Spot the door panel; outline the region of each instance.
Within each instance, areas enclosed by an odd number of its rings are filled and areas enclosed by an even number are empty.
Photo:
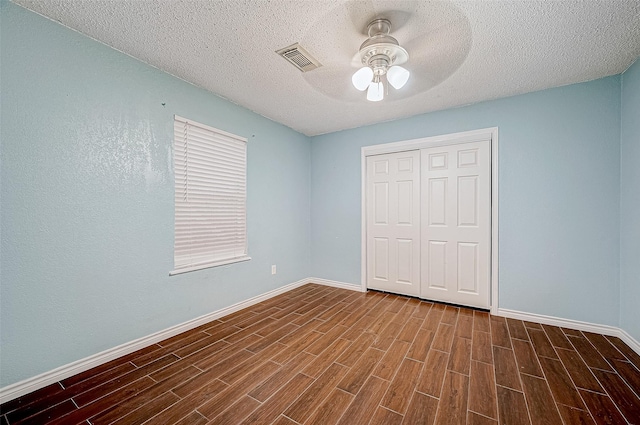
[[[420,296],[424,298],[483,308],[488,308],[490,304],[490,217],[491,213],[490,148],[490,141],[486,141],[430,148],[421,150],[422,171],[421,176],[421,239],[422,243],[421,262],[421,287]]]
[[[418,296],[420,292],[420,151],[411,151],[367,157],[366,167],[367,267],[367,287],[407,295]]]

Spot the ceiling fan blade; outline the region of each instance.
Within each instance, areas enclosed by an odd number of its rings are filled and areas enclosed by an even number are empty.
[[[313,88],[317,91],[331,98],[343,101],[352,102],[362,102],[365,98],[364,92],[359,91],[353,86],[351,78],[353,73],[353,69],[347,61],[343,65],[324,66],[303,74],[304,80]]]

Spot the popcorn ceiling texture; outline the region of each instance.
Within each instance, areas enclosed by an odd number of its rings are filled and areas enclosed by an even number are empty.
[[[623,73],[640,54],[640,3],[636,0],[600,1],[463,1],[441,2],[411,1],[371,1],[351,2],[331,0],[302,1],[286,0],[263,1],[243,0],[144,1],[136,0],[13,0],[18,4],[37,12],[169,73],[228,99],[307,135],[316,135],[522,93]],[[412,79],[402,92],[390,92],[385,102],[371,103],[350,85],[351,60],[365,37],[365,24],[377,15],[392,19],[392,34],[409,50]],[[277,55],[274,51],[298,41],[325,66],[304,75]]]

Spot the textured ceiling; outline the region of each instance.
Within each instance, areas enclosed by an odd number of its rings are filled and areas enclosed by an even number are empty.
[[[206,89],[307,135],[315,135],[562,85],[590,80],[623,72],[640,54],[640,0],[490,1],[462,1],[222,0],[13,0],[18,4],[52,19],[180,78]],[[352,58],[365,38],[366,23],[379,15],[392,21],[392,34],[409,53],[409,62],[404,66],[413,72],[408,84],[400,91],[389,90],[389,96],[381,102],[370,102],[351,86]],[[274,52],[279,49],[299,41],[324,67],[303,74]]]

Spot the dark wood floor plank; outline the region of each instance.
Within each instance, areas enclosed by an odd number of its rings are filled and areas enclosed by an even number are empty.
[[[622,379],[616,374],[598,370],[594,370],[593,372],[607,393],[626,419],[631,423],[636,422],[640,422],[640,399]]]
[[[375,335],[375,339],[372,347],[382,350],[386,351],[396,339],[403,326],[400,324],[393,321],[381,331],[380,334]]]
[[[527,321],[523,321],[524,324],[527,329],[535,329],[542,330],[542,325],[539,323],[531,322]]]
[[[495,346],[500,346],[506,348],[511,348],[511,341],[506,321],[504,317],[490,316],[491,320],[490,320],[492,340],[492,344]]]
[[[616,347],[612,345],[606,337],[602,335],[589,332],[582,332],[586,337],[598,351],[605,359],[611,359],[626,360],[626,356],[619,351]]]
[[[596,425],[591,415],[588,411],[582,410],[559,404],[558,407],[561,416],[565,424],[574,425],[572,424],[581,425]]]
[[[471,362],[471,348],[472,342],[468,339],[460,337],[455,337],[452,347],[448,365],[448,369],[468,376]]]
[[[428,355],[424,365],[423,371],[417,386],[417,390],[425,394],[438,398],[440,397],[444,377],[448,360],[448,354],[440,351],[431,350]]]
[[[616,360],[612,360],[611,363],[617,373],[626,381],[627,385],[633,389],[636,394],[640,396],[640,371],[632,364],[626,361]]]
[[[373,372],[374,375],[389,381],[392,380],[404,358],[410,346],[409,342],[396,340],[389,348],[386,353],[380,361]]]
[[[340,325],[336,325],[326,332],[322,337],[318,338],[315,342],[304,350],[314,355],[318,355],[324,351],[327,347],[337,339],[341,337],[348,328],[344,326]]]
[[[336,387],[352,394],[356,395],[364,384],[383,356],[385,352],[370,347],[353,366]]]
[[[327,369],[353,342],[340,338],[330,343],[330,345],[315,358],[302,372],[307,375],[313,377],[317,377]]]
[[[305,422],[330,393],[337,384],[347,372],[349,369],[344,366],[334,363],[314,382],[300,396],[284,413],[288,417],[300,423]]]
[[[409,359],[405,359],[400,366],[396,375],[389,387],[380,404],[385,407],[398,413],[404,415],[418,381],[424,363]]]
[[[107,395],[79,408],[57,418],[52,419],[50,423],[58,425],[63,424],[72,424],[84,422],[89,418],[102,412],[117,408],[118,403],[126,404],[132,398],[139,394],[143,393],[154,386],[154,381],[145,376],[140,379],[129,384]],[[150,397],[155,398],[153,394]],[[118,415],[113,418],[117,419]]]
[[[375,337],[370,334],[363,334],[352,343],[349,347],[344,350],[340,356],[335,360],[339,363],[349,367],[353,366],[362,355],[371,345],[374,341]]]
[[[434,334],[431,330],[421,329],[417,332],[416,337],[408,351],[406,355],[408,357],[418,361],[424,362],[431,346],[434,336]]]
[[[468,399],[469,377],[448,370],[446,373],[440,400],[440,404],[436,418],[435,424],[440,425],[448,424],[453,425],[457,425],[466,422]]]
[[[521,391],[520,379],[514,353],[512,350],[496,346],[493,347],[495,367],[496,384],[516,390]]]
[[[97,425],[108,424],[125,415],[129,412],[133,411],[155,399],[162,394],[179,385],[186,380],[199,374],[201,372],[196,368],[192,366],[179,374],[177,374],[166,380],[156,384],[143,391],[136,392],[131,398],[127,399],[119,394],[115,394],[111,397],[106,397],[104,401],[98,401],[98,403],[102,403],[106,406],[111,406],[113,407],[97,415],[88,416],[92,425]],[[93,409],[91,405],[85,406],[91,410],[103,410],[101,409]]]
[[[287,364],[283,366],[275,373],[268,378],[261,384],[257,386],[247,394],[261,402],[264,402],[281,388],[283,387],[295,376],[314,359],[314,356],[306,352],[302,352]]]
[[[166,392],[137,409],[123,416],[113,423],[115,425],[120,425],[136,423],[142,423],[158,414],[180,400],[176,395],[170,392]],[[188,415],[187,411],[184,416]]]
[[[466,424],[469,425],[497,425],[499,421],[483,416],[482,416],[471,411],[468,412],[467,420]]]
[[[214,417],[207,425],[236,425],[242,421],[259,407],[261,403],[249,396],[242,396],[239,400],[231,405],[225,410],[220,414]]]
[[[608,362],[603,357],[586,338],[569,336],[569,339],[586,364],[590,367],[609,371],[613,371]]]
[[[141,368],[135,370],[103,384],[88,391],[73,397],[75,403],[80,407],[90,403],[100,398],[125,386],[126,385],[169,365],[178,359],[177,357],[172,355],[168,355]]]
[[[471,365],[469,396],[469,401],[468,410],[479,413],[490,418],[497,419],[497,413],[496,386],[494,376],[494,369],[492,365],[476,361],[473,361]]]
[[[528,341],[517,340],[513,339],[512,343],[518,366],[520,372],[534,376],[543,377],[542,372],[538,363],[537,357],[534,352],[532,345]]]
[[[546,381],[537,377],[521,374],[521,378],[525,396],[530,413],[530,417],[533,425],[555,425],[561,423],[561,419],[553,398]]]
[[[207,419],[202,416],[197,412],[195,411],[190,414],[186,416],[182,419],[174,424],[175,425],[203,425],[207,423]]]
[[[59,417],[64,416],[69,414],[77,409],[76,405],[70,399],[61,403],[39,412],[34,415],[24,418],[18,419],[19,416],[16,413],[7,415],[7,418],[10,424],[20,425],[43,424]]]
[[[449,353],[451,350],[451,346],[453,341],[454,333],[454,326],[442,323],[438,327],[432,343],[432,349],[442,351]]]
[[[161,415],[154,416],[144,425],[158,425],[171,424],[180,420],[194,410],[209,400],[213,398],[219,393],[229,386],[219,380],[214,380],[182,399],[175,403],[170,407],[164,410]]]
[[[583,337],[582,333],[580,330],[567,328],[561,328],[565,336],[572,336]]]
[[[283,351],[286,346],[277,342],[273,343],[264,349],[264,350],[253,356],[248,356],[246,360],[239,360],[237,365],[233,366],[225,372],[219,375],[217,378],[228,384],[232,384],[236,382],[244,376],[258,367],[263,363],[269,360],[274,356]],[[208,371],[215,372],[215,368],[213,368]]]
[[[609,396],[596,393],[584,390],[579,390],[579,391],[593,418],[598,425],[614,425],[625,424],[625,420],[619,411],[609,397]]]
[[[54,403],[49,403],[48,400],[55,400],[60,402],[68,398],[64,387],[58,382],[57,382],[39,389],[30,393],[8,401],[0,405],[0,411],[3,414],[9,413],[18,409],[23,409],[36,402],[42,402],[42,407],[36,410],[40,411],[47,407],[49,407]],[[86,379],[92,376],[87,372],[80,373],[84,376],[76,382]],[[114,366],[110,366],[107,370]]]
[[[280,365],[270,361],[264,364],[234,384],[220,391],[209,400],[199,406],[198,409],[199,413],[210,419],[215,417],[220,414],[231,405],[254,388],[259,385],[279,370]],[[190,394],[194,391],[199,391],[195,389],[186,394]]]
[[[456,323],[460,308],[448,305],[445,309],[444,313],[441,320],[441,323],[452,325],[455,325]]]
[[[282,415],[271,425],[298,425],[294,421]]]
[[[130,362],[122,362],[120,358],[114,360],[86,371],[70,377],[61,381],[62,386],[67,389],[73,386],[77,386],[82,383],[85,388],[88,388],[110,380],[119,375],[127,372],[135,368],[134,364]],[[160,348],[160,346],[156,346],[155,347]],[[86,381],[92,381],[89,383]],[[60,385],[56,383],[55,385]]]
[[[640,354],[637,353],[621,340],[620,338],[612,336],[607,336],[607,338],[618,350],[624,354],[630,362],[636,366],[636,368],[640,369]]]
[[[543,324],[542,326],[548,337],[552,345],[556,347],[568,349],[573,349],[572,345],[566,337],[562,329],[556,326],[546,325]]]
[[[387,409],[383,407],[378,407],[374,415],[368,425],[401,425],[403,420],[403,416],[397,413]]]
[[[352,402],[346,410],[338,423],[340,425],[352,425],[358,423],[368,423],[372,417],[377,407],[389,386],[388,382],[374,376],[371,376],[363,386]]]
[[[528,340],[528,334],[525,328],[524,323],[520,320],[510,318],[506,318],[511,338],[519,339]]]
[[[422,325],[422,328],[425,329],[430,330],[435,333],[437,330],[445,310],[445,306],[441,304],[434,304],[427,315],[425,320]]]
[[[189,357],[189,359],[182,359],[186,362],[189,362],[202,370],[206,370],[218,365],[222,362],[242,351],[246,352],[242,355],[253,354],[244,349],[261,338],[256,335],[250,335],[240,341],[232,344],[227,345],[221,348],[216,346],[216,351],[212,353],[208,353],[204,350],[202,350]],[[205,351],[206,352],[200,355],[201,351]],[[193,359],[190,357],[196,357]]]
[[[494,419],[487,418],[486,416],[479,415],[476,413],[470,411],[468,412],[467,413],[467,425],[498,425],[498,421]]]
[[[578,388],[586,389],[592,391],[603,393],[604,391],[595,377],[589,368],[584,362],[582,358],[576,351],[572,350],[558,349],[557,352],[562,362],[573,381]]]
[[[280,352],[272,357],[272,360],[277,363],[282,364],[286,363],[292,359],[297,355],[315,342],[323,335],[315,330],[310,331],[312,332],[307,332],[300,338],[294,341],[284,349]]]
[[[489,333],[477,331],[474,331],[472,341],[472,359],[474,360],[481,361],[486,363],[493,364],[492,348],[491,341],[491,336]]]
[[[424,319],[426,318],[433,305],[433,303],[431,302],[421,301],[417,307],[413,314],[414,317],[416,317]]]
[[[470,310],[462,309],[460,312],[457,323],[456,322],[455,336],[465,338],[471,339],[473,331],[473,314],[463,314],[463,312],[470,312]]]
[[[311,416],[308,420],[303,423],[306,425],[319,425],[336,424],[342,416],[355,397],[351,394],[345,392],[336,388],[331,393],[327,398]]]
[[[479,331],[483,332],[490,333],[490,317],[488,313],[478,311],[474,311],[474,322],[473,327],[474,331]]]
[[[567,373],[561,361],[544,357],[540,357],[540,362],[553,396],[557,402],[565,405],[579,409],[584,409],[585,407],[578,392],[571,379]]]
[[[528,332],[530,337],[531,343],[537,355],[552,358],[558,358],[555,351],[544,330],[528,329]]]
[[[289,405],[293,403],[298,396],[310,385],[313,379],[303,374],[298,374],[276,392],[265,402],[252,413],[241,423],[244,424],[269,423],[275,420]]]
[[[523,393],[507,388],[501,386],[497,386],[497,395],[499,422],[500,425],[530,425],[531,423],[525,398]]]
[[[397,339],[411,343],[413,342],[420,327],[424,319],[414,318],[416,317],[411,317],[407,322],[399,334]]]
[[[435,421],[439,399],[423,394],[419,392],[415,392],[410,403],[406,414],[403,421],[403,425],[432,425]]]

